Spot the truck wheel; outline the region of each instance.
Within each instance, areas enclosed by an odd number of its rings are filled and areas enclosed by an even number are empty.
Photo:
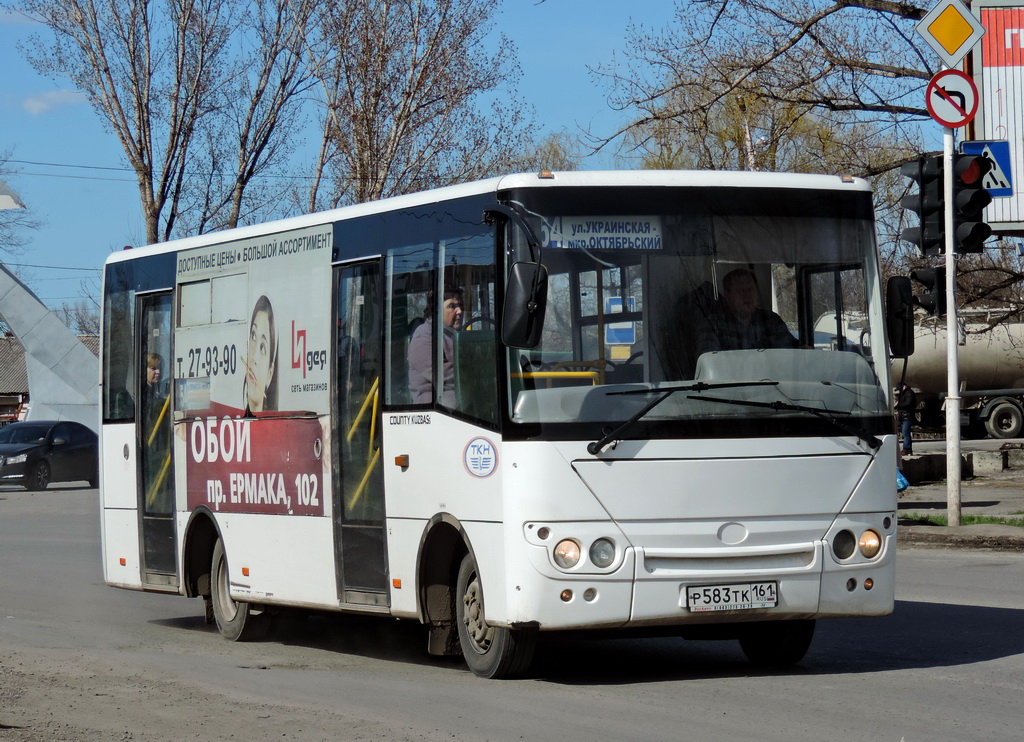
[[[1019,436],[1024,425],[1024,414],[1019,407],[1010,402],[1003,402],[998,404],[992,409],[986,422],[986,428],[991,437],[1000,439],[1015,438]]]
[[[486,678],[503,678],[523,673],[528,669],[533,657],[536,641],[536,632],[531,630],[516,630],[489,626],[484,619],[484,600],[483,587],[473,557],[467,554],[462,561],[458,575],[456,597],[456,612],[458,633],[463,656],[470,669],[478,676]]]

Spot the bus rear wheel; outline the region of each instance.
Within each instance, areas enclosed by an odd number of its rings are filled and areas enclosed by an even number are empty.
[[[458,575],[456,598],[456,614],[459,639],[465,661],[475,675],[486,678],[500,678],[513,676],[525,672],[532,661],[536,644],[536,632],[532,630],[517,630],[489,626],[484,619],[484,594],[481,580],[473,557],[467,554],[462,561]]]
[[[801,661],[809,648],[814,632],[815,620],[785,621],[756,623],[745,625],[739,641],[741,648],[746,656],[752,663],[763,666],[778,667],[791,666]]]
[[[250,603],[238,602],[231,599],[228,564],[222,540],[218,538],[214,547],[211,564],[211,601],[213,615],[217,626],[222,636],[231,641],[251,641],[260,639],[266,634],[269,616],[264,611],[257,611]]]

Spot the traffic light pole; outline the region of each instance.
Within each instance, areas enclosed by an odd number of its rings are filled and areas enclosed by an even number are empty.
[[[960,415],[961,399],[959,393],[958,340],[957,306],[955,294],[956,278],[956,239],[954,227],[954,130],[947,127],[944,131],[944,198],[946,286],[947,354],[947,395],[945,405],[946,417],[947,503],[947,522],[952,528],[961,524],[961,458]]]

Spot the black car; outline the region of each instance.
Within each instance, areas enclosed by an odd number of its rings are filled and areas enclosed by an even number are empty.
[[[98,439],[96,434],[86,426],[73,421],[28,421],[10,424],[0,429],[0,484],[20,484],[31,490],[44,490],[51,482],[72,481],[86,481],[95,488],[98,481]]]

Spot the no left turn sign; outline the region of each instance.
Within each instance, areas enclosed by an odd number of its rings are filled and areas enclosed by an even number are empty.
[[[970,122],[978,112],[979,98],[977,87],[969,76],[959,70],[947,69],[936,74],[929,82],[926,93],[926,106],[933,119],[947,128],[959,128]]]

